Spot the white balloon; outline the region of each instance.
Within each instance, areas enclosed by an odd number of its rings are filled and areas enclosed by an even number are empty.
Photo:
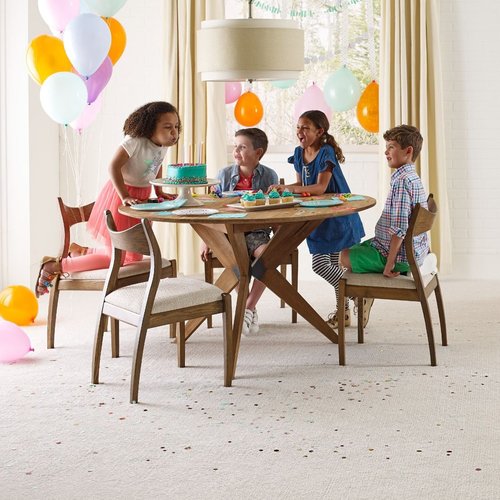
[[[77,16],[70,21],[66,27],[63,38],[65,51],[70,61],[76,70],[83,76],[88,77],[94,73],[99,67],[107,56],[111,45],[111,33],[108,26],[104,20],[95,14],[88,13],[84,13]]]
[[[80,116],[87,104],[87,89],[84,83],[78,75],[70,72],[59,72],[51,75],[43,82],[40,92],[40,99],[42,107],[49,117],[58,123],[63,124],[68,124]]]

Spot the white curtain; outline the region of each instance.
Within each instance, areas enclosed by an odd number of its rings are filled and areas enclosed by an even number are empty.
[[[446,184],[446,166],[443,110],[438,16],[439,6],[436,0],[382,0],[381,10],[380,61],[380,145],[386,145],[382,137],[385,130],[401,124],[408,124],[418,127],[424,139],[424,146],[417,163],[417,169],[427,190],[434,194],[439,210],[439,215],[431,232],[431,241],[432,251],[438,255],[440,272],[450,272],[452,263],[450,220]],[[390,169],[384,166],[379,177],[381,198],[385,198],[389,185]]]
[[[198,161],[198,152],[201,144],[205,144],[208,176],[213,178],[218,170],[226,165],[225,108],[223,83],[202,83],[197,71],[196,56],[196,33],[204,19],[224,19],[224,0],[165,0],[165,42],[163,56],[165,71],[165,99],[177,107],[182,121],[182,130],[177,148],[171,148],[164,165],[172,162],[187,161],[186,154],[191,150],[194,160]],[[185,274],[199,273],[203,270],[199,252],[200,240],[188,224],[167,224],[157,223],[154,228],[165,256],[177,259],[179,271]]]

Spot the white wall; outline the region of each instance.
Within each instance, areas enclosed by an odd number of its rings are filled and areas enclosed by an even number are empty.
[[[446,118],[448,175],[449,195],[451,207],[454,267],[454,273],[500,279],[500,269],[494,256],[499,254],[500,240],[500,169],[498,164],[500,148],[500,101],[499,94],[500,70],[500,30],[497,23],[500,18],[500,3],[495,0],[441,0],[441,41],[443,50],[444,104]]]
[[[498,145],[500,105],[496,97],[500,71],[500,31],[496,25],[500,12],[500,4],[493,0],[440,0],[447,144],[448,178],[451,208],[455,271],[500,278],[500,271],[493,261],[500,243],[500,206],[496,201],[500,194],[500,171],[495,162]],[[7,154],[8,181],[18,178],[11,193],[10,183],[8,189],[10,201],[2,204],[2,230],[3,234],[1,286],[13,283],[31,286],[40,256],[56,252],[59,246],[59,226],[55,198],[59,191],[66,200],[75,201],[73,176],[68,174],[71,164],[64,152],[64,135],[60,134],[60,154],[57,147],[57,127],[43,112],[38,101],[39,87],[28,78],[24,64],[26,46],[35,35],[49,32],[38,14],[36,2],[24,0],[11,9],[7,8],[7,54],[12,56],[6,98],[1,104],[17,102],[24,115],[19,118],[12,104],[7,114]],[[127,32],[127,47],[105,91],[103,107],[97,120],[87,129],[81,142],[83,154],[80,162],[82,202],[92,200],[107,178],[106,165],[120,141],[123,121],[132,110],[147,101],[168,98],[163,82],[164,4],[162,0],[129,0],[116,16]],[[377,160],[376,153],[368,150],[354,151],[346,149],[347,162],[344,170],[353,191],[376,195]],[[270,166],[276,165],[279,172],[286,167],[286,151],[266,154],[266,160]],[[381,205],[363,214],[366,231],[371,234]],[[11,208],[26,196],[30,199],[28,209],[20,208],[16,215]],[[7,208],[9,212],[7,234],[4,222]],[[43,210],[39,200],[43,200],[49,206]],[[58,153],[61,171],[59,176]],[[6,265],[5,253],[9,254]]]

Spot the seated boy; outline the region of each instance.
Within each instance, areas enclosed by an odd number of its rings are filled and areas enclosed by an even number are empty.
[[[412,210],[418,203],[427,208],[427,195],[415,167],[414,163],[421,150],[423,139],[418,129],[408,125],[402,125],[386,131],[383,137],[387,143],[385,153],[389,168],[395,169],[391,176],[390,190],[382,213],[376,225],[374,238],[365,241],[341,252],[340,261],[343,267],[355,273],[382,273],[390,279],[410,270],[403,241],[408,228]],[[421,265],[425,257],[429,252],[428,234],[424,233],[414,238],[413,242],[417,264]],[[364,310],[363,325],[367,324],[373,299],[364,299]]]
[[[266,134],[258,128],[247,128],[236,131],[233,151],[234,165],[221,169],[216,177],[221,181],[220,188],[223,191],[249,190],[265,192],[273,184],[278,182],[277,173],[272,169],[261,164],[260,161],[267,149],[268,141]],[[247,299],[242,334],[249,335],[258,333],[259,327],[256,306],[265,289],[265,285],[261,282],[254,279]],[[249,255],[256,258],[261,255],[270,240],[271,228],[266,228],[245,233],[245,237]],[[205,262],[210,251],[207,245],[203,243],[201,251],[201,257]]]

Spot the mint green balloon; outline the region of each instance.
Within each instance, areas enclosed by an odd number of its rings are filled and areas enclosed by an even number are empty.
[[[361,94],[361,87],[360,83],[353,73],[345,66],[330,75],[325,83],[324,90],[324,95],[327,102],[334,111],[340,112],[349,110],[356,106]]]
[[[291,87],[296,84],[297,80],[277,80],[271,82],[272,86],[278,88],[282,89],[286,89]]]

